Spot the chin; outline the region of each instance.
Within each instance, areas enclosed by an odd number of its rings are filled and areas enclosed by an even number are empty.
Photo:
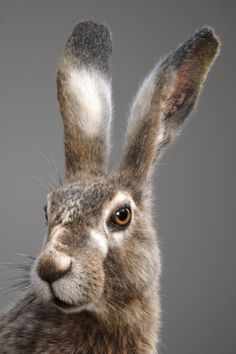
[[[95,311],[96,307],[94,302],[90,302],[82,304],[82,303],[78,305],[72,305],[67,303],[63,301],[58,298],[53,298],[51,301],[52,305],[64,313],[69,314],[82,312],[80,311]]]
[[[77,313],[85,310],[90,311],[94,311],[98,310],[100,300],[102,295],[99,290],[97,296],[89,297],[84,298],[80,296],[79,292],[74,290],[72,284],[74,283],[68,284],[67,282],[66,286],[60,282],[51,285],[44,281],[40,279],[34,268],[31,273],[31,280],[32,286],[36,295],[42,302],[46,304],[50,304],[58,309],[64,313],[70,314],[71,313]]]

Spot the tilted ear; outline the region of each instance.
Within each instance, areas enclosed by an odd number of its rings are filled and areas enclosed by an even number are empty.
[[[138,92],[131,108],[131,112],[128,127],[126,149],[120,168],[120,172],[123,177],[136,183],[144,183],[151,174],[153,164],[163,148],[173,140],[179,132],[182,125],[185,119],[193,109],[201,90],[202,85],[206,78],[207,73],[215,58],[218,52],[219,42],[212,29],[207,27],[203,27],[158,64],[146,79]]]
[[[111,37],[109,31],[105,26],[94,23],[90,21],[86,21],[78,24],[74,29],[66,44],[65,50],[60,62],[57,77],[58,98],[64,125],[65,160],[66,170],[66,179],[70,182],[106,173],[106,168],[108,153],[109,131],[112,112],[111,93],[110,60],[112,49]]]

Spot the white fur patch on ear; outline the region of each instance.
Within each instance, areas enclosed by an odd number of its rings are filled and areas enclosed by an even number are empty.
[[[76,111],[78,122],[82,130],[88,135],[92,136],[97,135],[105,129],[105,130],[109,129],[109,124],[108,122],[111,116],[111,91],[110,82],[103,77],[100,72],[93,69],[76,69],[72,68],[69,74],[69,89],[73,99]]]
[[[108,241],[105,234],[96,230],[91,230],[90,235],[91,235],[91,239],[93,243],[102,253],[104,257],[107,255],[108,249]]]

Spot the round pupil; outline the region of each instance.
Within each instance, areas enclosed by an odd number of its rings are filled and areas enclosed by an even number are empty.
[[[116,211],[116,216],[120,219],[118,220],[125,221],[127,219],[128,215],[128,210],[127,208],[124,208],[120,209],[117,213]]]

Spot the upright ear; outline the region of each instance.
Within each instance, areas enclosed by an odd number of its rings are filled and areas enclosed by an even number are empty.
[[[109,132],[112,112],[111,93],[110,60],[112,49],[111,37],[109,31],[105,26],[94,23],[90,21],[86,21],[78,24],[74,29],[66,44],[65,50],[60,62],[57,77],[58,98],[64,125],[65,160],[66,170],[66,180],[70,182],[106,173],[106,167],[108,154]]]
[[[158,64],[145,80],[139,91],[132,105],[128,127],[125,154],[120,168],[120,172],[123,177],[136,183],[144,183],[151,174],[153,164],[157,156],[167,144],[171,143],[179,132],[184,121],[194,107],[201,91],[202,85],[206,78],[208,72],[218,52],[219,42],[212,29],[205,27],[198,31]]]

